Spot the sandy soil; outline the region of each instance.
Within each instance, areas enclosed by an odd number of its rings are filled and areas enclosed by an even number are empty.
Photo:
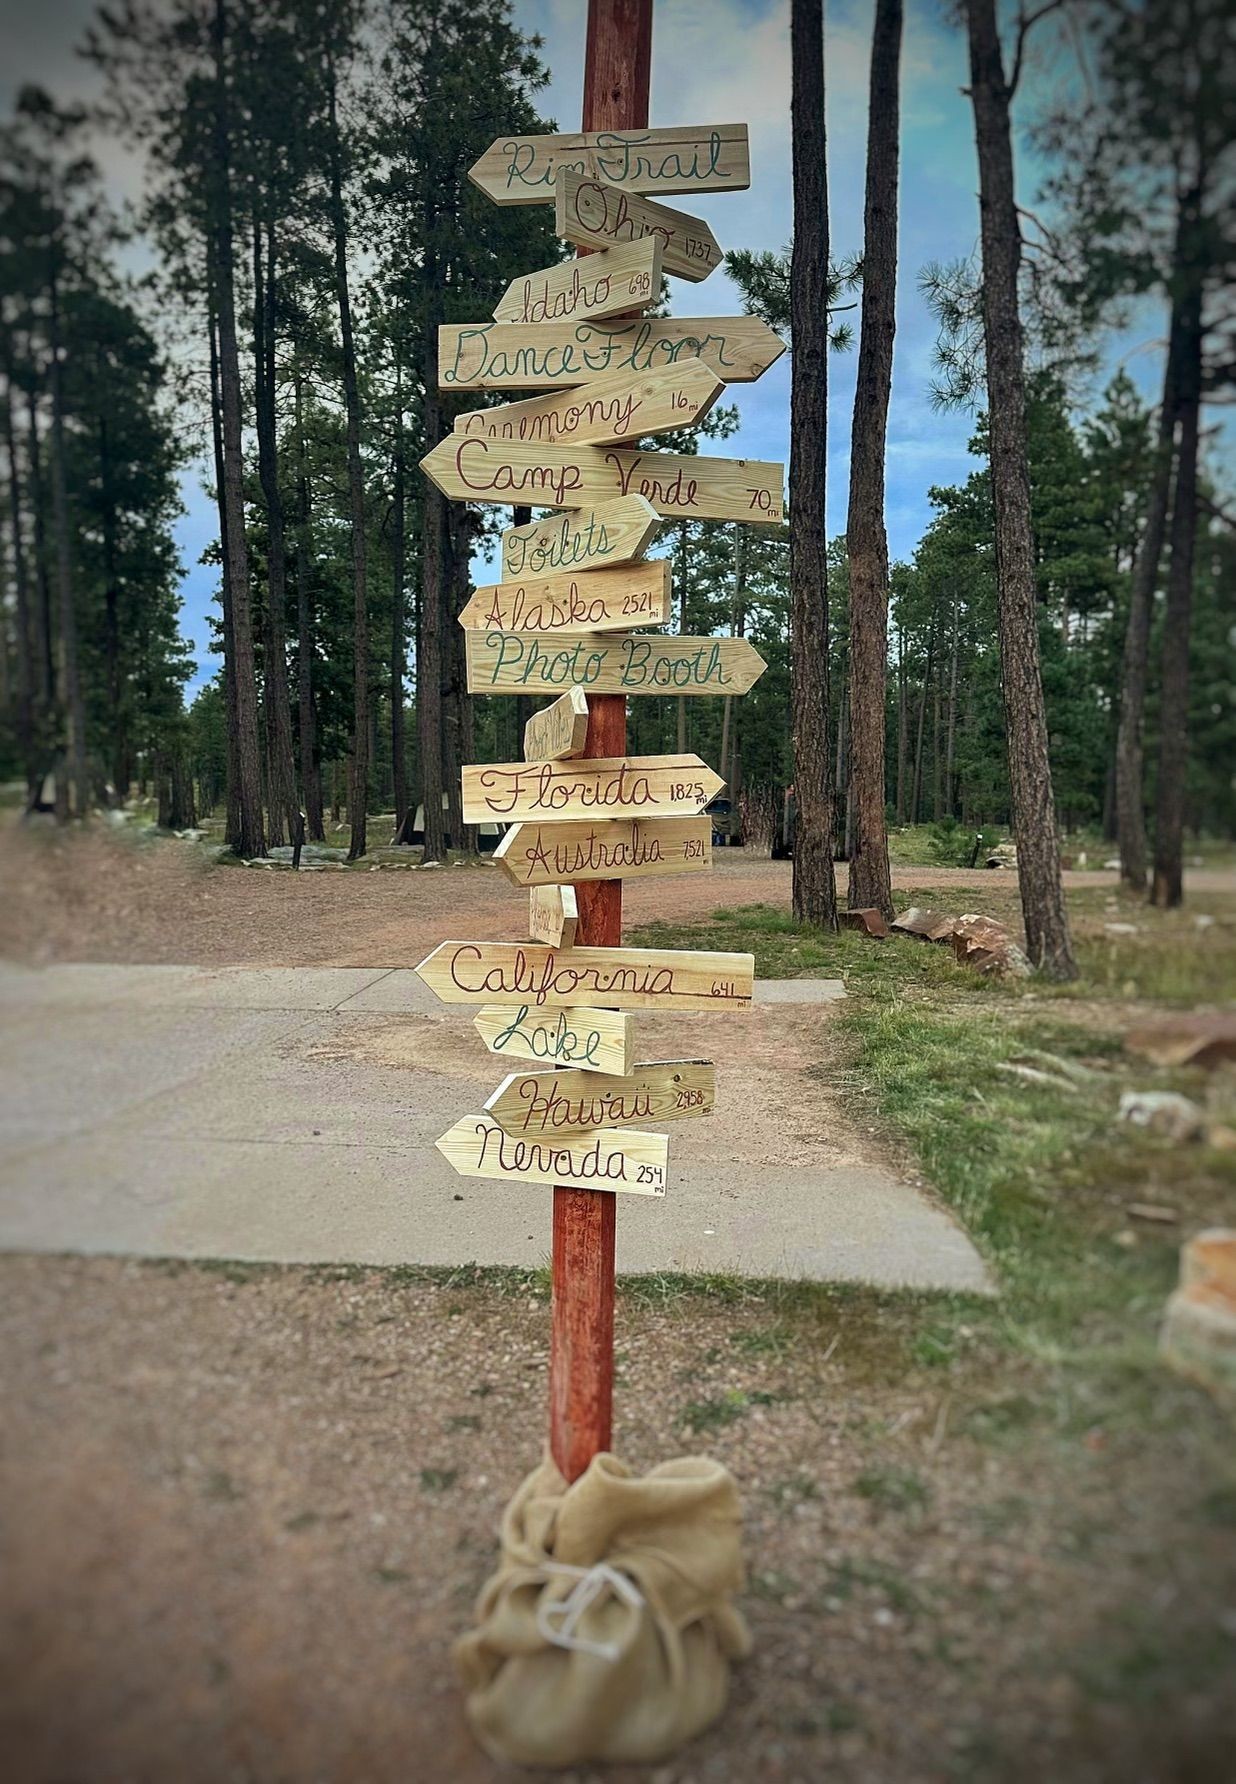
[[[517,1478],[536,1462],[543,1419],[545,1308],[540,1298],[352,1273],[178,1269],[107,1261],[0,1260],[0,1354],[6,1405],[1,1470],[0,1738],[9,1777],[27,1784],[307,1780],[320,1784],[479,1784],[499,1776],[469,1740],[447,1651],[493,1561],[496,1519]],[[1064,1399],[1029,1413],[1006,1369],[997,1392],[978,1356],[945,1371],[886,1363],[923,1323],[922,1306],[886,1307],[877,1334],[841,1295],[817,1317],[788,1325],[766,1307],[697,1300],[658,1310],[620,1305],[617,1450],[638,1467],[699,1446],[734,1469],[744,1497],[754,1658],[739,1670],[726,1720],[677,1760],[653,1772],[604,1774],[668,1784],[1053,1780],[1058,1784],[1219,1779],[1230,1756],[1230,1700],[1211,1650],[1232,1642],[1233,1564],[1230,1528],[1197,1517],[1221,1434],[1189,1388],[1163,1409],[1173,1433],[1104,1427],[1102,1407]],[[688,1424],[722,1406],[699,1436]]]

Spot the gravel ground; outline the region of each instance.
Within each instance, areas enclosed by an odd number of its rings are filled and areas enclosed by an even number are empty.
[[[0,1467],[0,1734],[9,1778],[28,1784],[300,1780],[474,1784],[500,1776],[470,1743],[447,1653],[492,1562],[500,1507],[539,1454],[548,1310],[540,1295],[364,1273],[20,1259],[0,1260],[0,1344],[6,1408]],[[743,1600],[757,1642],[721,1726],[657,1771],[604,1774],[669,1784],[948,1780],[1219,1780],[1230,1757],[1230,1695],[1210,1656],[1215,1642],[1233,1649],[1231,1505],[1197,1511],[1224,1434],[1197,1394],[1181,1385],[1163,1430],[1105,1429],[1101,1411],[1065,1394],[1034,1418],[1016,1410],[1039,1391],[972,1356],[945,1370],[915,1367],[908,1348],[925,1312],[903,1299],[873,1314],[842,1293],[808,1313],[712,1299],[619,1308],[618,1452],[638,1467],[699,1447],[731,1466],[743,1490],[750,1583]]]

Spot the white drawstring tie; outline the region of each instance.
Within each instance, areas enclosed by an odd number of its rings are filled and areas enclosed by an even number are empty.
[[[644,1606],[645,1598],[631,1580],[604,1562],[600,1562],[587,1569],[562,1563],[544,1562],[541,1570],[548,1574],[574,1578],[577,1583],[564,1599],[548,1600],[543,1594],[538,1603],[536,1615],[538,1632],[546,1642],[568,1650],[586,1653],[613,1662],[621,1651],[616,1644],[597,1642],[577,1633],[578,1624],[584,1613],[608,1590],[636,1611]]]

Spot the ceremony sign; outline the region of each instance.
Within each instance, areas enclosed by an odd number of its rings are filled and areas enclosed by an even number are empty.
[[[750,186],[748,127],[744,123],[651,129],[600,131],[498,138],[470,168],[468,177],[498,205],[522,205],[553,202],[557,172],[562,168],[595,175],[631,191],[664,195],[741,190]]]
[[[671,566],[667,559],[661,559],[605,570],[501,583],[478,588],[458,616],[459,623],[468,630],[508,630],[541,633],[628,630],[635,626],[664,624],[671,616]]]
[[[663,271],[697,282],[707,277],[723,259],[722,252],[708,224],[681,211],[634,194],[596,176],[561,169],[556,180],[555,233],[575,246],[606,248],[652,237],[660,243]]]
[[[414,970],[440,1001],[451,1004],[525,1004],[536,1010],[555,1004],[576,1005],[582,1002],[620,1009],[706,1010],[752,1002],[755,958],[750,954],[704,951],[577,947],[565,951],[532,944],[447,942],[442,943]]]
[[[715,1072],[711,1061],[669,1061],[637,1065],[627,1076],[611,1076],[576,1070],[510,1074],[483,1105],[487,1116],[514,1135],[568,1134],[711,1115],[715,1100]]]
[[[461,413],[455,420],[453,433],[532,446],[566,444],[576,446],[611,444],[693,426],[711,409],[725,383],[699,358],[686,357],[675,364],[642,374],[619,373],[542,397]]]
[[[588,721],[587,697],[578,689],[573,689],[533,716],[526,722],[523,741],[525,757],[529,761],[570,759],[579,756],[585,745]]]
[[[465,766],[462,771],[463,821],[469,824],[526,818],[583,819],[596,815],[654,817],[697,816],[726,784],[694,754],[668,756],[550,761]]]
[[[623,566],[640,559],[661,530],[662,520],[647,499],[637,493],[608,501],[596,508],[554,516],[505,531],[502,535],[503,577],[544,576],[552,572]]]
[[[711,869],[712,821],[706,817],[670,819],[618,819],[576,823],[528,821],[512,825],[494,851],[493,857],[516,886],[527,886],[704,871]]]
[[[442,389],[550,389],[586,383],[601,375],[622,372],[646,373],[695,355],[726,382],[755,382],[785,351],[785,342],[759,317],[711,318],[643,318],[605,322],[443,324],[438,329],[439,384]]]
[[[458,1175],[664,1196],[666,1188],[668,1141],[665,1135],[627,1131],[597,1130],[577,1139],[517,1139],[487,1117],[470,1115],[457,1123],[435,1143]]]
[[[474,693],[511,692],[552,693],[565,686],[601,693],[710,695],[721,694],[740,695],[750,690],[767,665],[745,638],[726,638],[606,635],[544,640],[534,634],[468,631],[465,636],[468,691]]]
[[[475,1016],[473,1025],[490,1052],[508,1058],[523,1059],[621,1077],[630,1073],[634,1048],[634,1018],[616,1011],[574,1007],[533,1010],[527,1003],[516,1007],[486,1006]]]
[[[642,309],[656,301],[660,294],[662,273],[660,242],[653,236],[604,250],[584,260],[572,260],[513,280],[492,313],[497,322],[535,323],[600,318]]]
[[[532,886],[529,895],[529,935],[531,940],[553,947],[569,949],[574,945],[578,923],[577,899],[573,885],[554,884],[547,886]]]
[[[745,521],[756,524],[779,524],[783,517],[784,468],[780,463],[624,450],[612,447],[528,445],[513,441],[451,434],[421,460],[421,466],[447,497],[458,500],[573,508],[637,494],[643,496],[662,517]]]

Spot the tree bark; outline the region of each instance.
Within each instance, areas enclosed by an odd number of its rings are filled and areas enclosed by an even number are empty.
[[[297,453],[297,697],[301,787],[305,804],[307,839],[320,842],[325,838],[321,768],[318,756],[313,684],[314,618],[312,567],[314,559],[311,494],[304,434],[302,376],[298,362],[294,370],[294,419]]]
[[[234,668],[237,790],[237,827],[233,846],[237,854],[248,859],[265,855],[248,554],[244,520],[241,391],[235,317],[233,235],[225,48],[227,26],[225,0],[216,0],[213,27],[215,68],[214,159],[214,273],[221,422],[224,570],[230,601]]]
[[[861,328],[853,418],[847,540],[850,574],[850,769],[852,832],[848,890],[849,908],[878,908],[889,920],[894,916],[885,815],[885,758],[888,594],[888,549],[884,517],[886,440],[895,329],[899,131],[899,73],[903,0],[877,0],[870,71]]]
[[[35,690],[37,685],[36,646],[33,627],[22,520],[23,491],[12,405],[13,371],[11,356],[6,352],[4,368],[4,444],[7,459],[13,582],[15,590],[16,655],[16,733],[29,802],[39,791],[42,767],[36,732]],[[6,343],[8,326],[6,319],[1,325]]]
[[[393,794],[396,837],[402,840],[409,803],[405,729],[406,597],[406,499],[403,424],[402,364],[396,362],[396,406],[392,488],[392,605],[390,707]]]
[[[298,806],[287,668],[286,625],[287,586],[284,512],[279,477],[276,413],[276,239],[273,221],[267,227],[267,251],[263,267],[261,226],[254,218],[254,368],[259,477],[267,519],[268,573],[264,687],[268,732],[267,783],[271,836],[293,841],[297,831]]]
[[[422,583],[419,650],[416,671],[417,726],[423,802],[423,861],[442,861],[446,855],[442,806],[444,779],[442,724],[443,620],[447,546],[445,500],[437,487],[426,479],[422,491]],[[437,393],[437,353],[433,328],[426,333],[422,424],[427,451],[443,437],[442,405]]]
[[[828,600],[825,515],[828,322],[826,304],[829,240],[826,168],[825,92],[822,0],[791,0],[793,217],[794,231],[790,278],[792,357],[790,495],[791,688],[795,786],[798,814],[793,854],[792,899],[797,919],[830,928],[838,926],[833,861],[833,796],[829,742]]]
[[[85,821],[90,811],[90,786],[86,763],[85,710],[80,677],[65,457],[63,370],[61,353],[58,267],[53,265],[49,283],[52,415],[51,472],[56,571],[59,662],[61,681],[61,701],[66,730],[68,771],[73,800],[73,816]],[[58,243],[52,251],[58,256]]]
[[[225,754],[225,842],[234,849],[238,848],[239,826],[239,769],[236,738],[236,696],[235,653],[228,568],[227,519],[224,489],[224,468],[216,318],[214,310],[214,284],[211,274],[211,311],[209,317],[211,416],[217,503],[219,514],[222,571],[220,592],[223,640],[223,677],[226,719]]]
[[[1040,663],[1027,452],[1022,332],[1018,296],[1020,237],[1015,197],[1009,108],[1012,95],[1004,74],[994,0],[967,0],[971,88],[979,168],[983,280],[983,311],[989,415],[991,476],[995,513],[998,626],[1012,812],[1028,955],[1033,965],[1055,980],[1076,977],[1062,884]]]

